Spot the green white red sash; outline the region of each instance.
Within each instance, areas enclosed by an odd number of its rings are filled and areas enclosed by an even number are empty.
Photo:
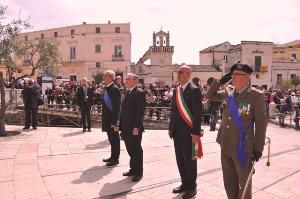
[[[177,87],[176,92],[176,103],[179,113],[181,117],[187,125],[191,128],[193,128],[192,117],[191,111],[189,109],[186,104],[184,100],[183,93],[181,92],[180,87]]]
[[[183,94],[180,89],[180,87],[177,87],[176,92],[176,102],[177,108],[181,117],[188,126],[192,129],[193,127],[193,122],[192,124],[193,118],[192,114],[191,112],[186,104],[184,100]],[[201,140],[200,138],[199,142],[193,143],[192,146],[192,160],[201,159],[199,158],[203,157],[203,153]]]

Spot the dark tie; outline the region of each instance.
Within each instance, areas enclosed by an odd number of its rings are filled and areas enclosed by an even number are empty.
[[[183,87],[180,87],[180,91],[183,93],[184,92]]]
[[[130,90],[127,90],[125,95],[125,99],[129,96],[130,92]]]

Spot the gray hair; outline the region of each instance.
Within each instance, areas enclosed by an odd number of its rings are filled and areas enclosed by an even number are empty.
[[[116,76],[114,71],[112,70],[107,70],[103,73],[105,74],[109,74],[109,76],[111,76],[113,80],[115,80],[115,76]]]
[[[136,74],[132,73],[128,73],[127,76],[129,78],[133,80],[137,80],[136,81],[138,80],[138,76]]]

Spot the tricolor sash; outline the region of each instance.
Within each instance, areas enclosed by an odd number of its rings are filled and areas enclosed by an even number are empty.
[[[180,115],[184,122],[192,129],[193,127],[193,122],[192,124],[193,118],[192,114],[184,100],[183,94],[179,87],[177,87],[176,92],[176,105]],[[201,140],[200,138],[199,142],[195,143],[192,144],[192,160],[195,160],[199,158],[203,157],[203,153]]]
[[[109,95],[108,94],[107,90],[105,90],[104,95],[104,102],[106,106],[107,106],[110,111],[112,111],[113,105],[112,106],[112,101]]]
[[[246,168],[248,166],[246,141],[245,136],[246,138],[246,128],[244,128],[243,121],[240,115],[239,114],[239,109],[237,103],[231,94],[228,98],[228,103],[230,115],[235,124],[240,130],[240,139],[237,154],[237,158],[240,162],[240,164],[242,168]],[[253,122],[250,122],[250,124],[249,128],[253,128]]]

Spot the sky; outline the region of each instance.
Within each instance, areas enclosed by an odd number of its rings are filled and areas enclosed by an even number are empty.
[[[300,39],[300,0],[185,0],[1,0],[0,4],[8,6],[8,18],[15,18],[20,14],[24,18],[30,17],[30,22],[33,26],[32,30],[38,30],[80,24],[83,22],[92,23],[107,23],[108,19],[113,23],[126,23],[130,22],[131,26],[132,42],[132,62],[137,62],[152,43],[152,32],[162,29],[170,32],[170,42],[174,47],[173,63],[199,64],[199,51],[209,46],[228,41],[232,44],[239,44],[242,40],[269,41],[277,43],[284,43],[295,40]]]

